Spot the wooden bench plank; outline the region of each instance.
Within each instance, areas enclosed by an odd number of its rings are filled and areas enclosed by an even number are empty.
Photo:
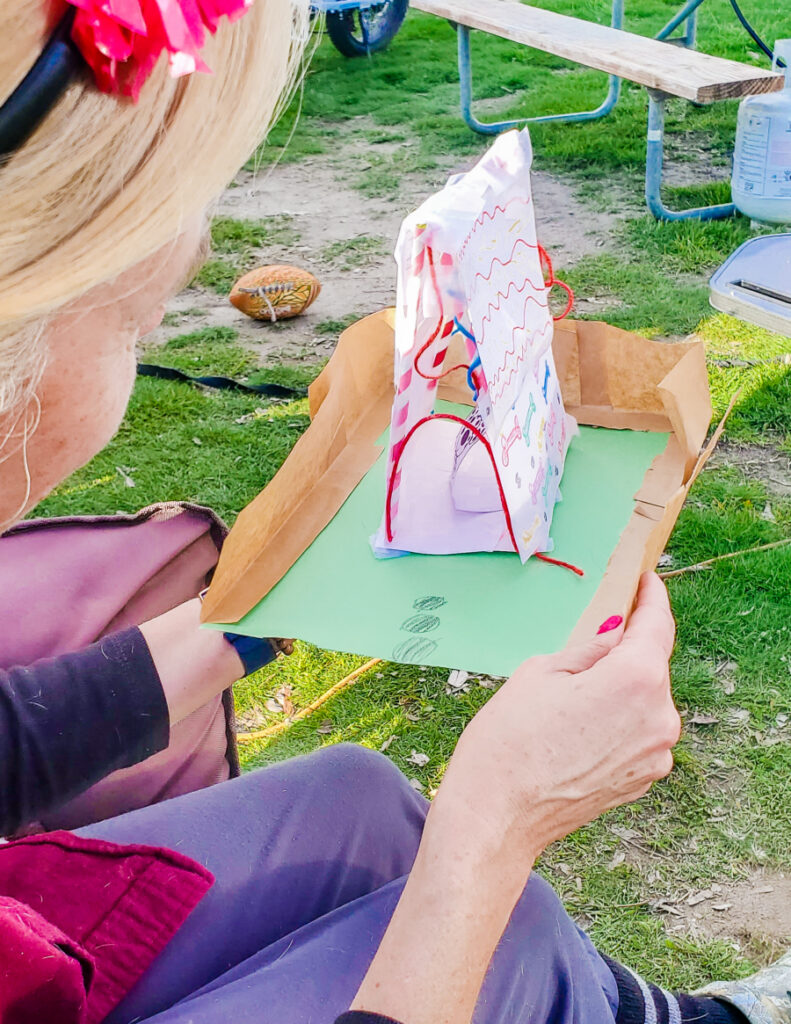
[[[537,49],[591,68],[619,76],[649,88],[700,103],[778,90],[783,86],[783,75],[584,20],[533,7],[510,0],[409,0],[415,9]]]

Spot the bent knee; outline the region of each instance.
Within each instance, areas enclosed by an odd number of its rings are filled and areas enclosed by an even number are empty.
[[[341,743],[324,748],[310,756],[320,763],[321,772],[327,782],[331,782],[341,787],[358,788],[366,791],[405,790],[414,793],[405,777],[388,757],[378,752],[357,744]]]

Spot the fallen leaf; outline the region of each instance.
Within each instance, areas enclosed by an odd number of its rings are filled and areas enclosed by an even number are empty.
[[[760,518],[767,521],[774,522],[776,521],[772,509],[771,504],[767,501],[761,514]]]
[[[622,839],[631,840],[638,838],[640,833],[633,829],[622,826],[612,826],[611,831]]]
[[[116,470],[121,477],[126,487],[132,488],[136,486],[134,479],[121,467],[116,466]]]
[[[414,778],[409,779],[409,785],[418,792],[423,793],[425,789],[424,785],[418,780]]]
[[[420,720],[420,715],[415,712],[405,711],[405,716],[408,720],[412,722],[416,722]]]
[[[275,698],[268,698],[265,703],[265,707],[270,713],[279,714],[283,712],[283,705]]]
[[[753,891],[757,894],[766,894],[774,892],[774,886],[763,886],[758,888]]]
[[[620,850],[615,853],[607,868],[609,872],[614,870],[625,861],[626,857],[625,852]]]
[[[725,695],[731,695],[735,692],[736,686],[736,682],[735,675],[738,670],[738,665],[735,661],[726,660],[717,663],[715,667],[715,673],[720,680],[722,689]]]
[[[268,410],[263,407],[258,407],[253,411],[243,415],[235,419],[235,424],[244,424],[267,415]]]
[[[702,713],[695,713],[692,717],[688,719],[689,724],[696,725],[707,725],[716,724],[720,721],[716,716]]]
[[[731,910],[732,904],[728,903],[719,903],[715,904],[712,904],[712,909],[715,911],[726,911]]]
[[[430,759],[429,756],[424,753],[418,752],[413,749],[410,755],[407,759],[408,762],[419,767],[424,767],[428,764]]]
[[[665,900],[660,900],[649,904],[653,909],[676,916],[683,916],[681,911],[671,903]]]
[[[291,685],[285,685],[277,692],[275,699],[280,702],[284,714],[288,717],[292,717],[295,711],[295,707],[291,698],[292,690]]]
[[[560,872],[566,876],[569,876],[571,873],[571,869],[568,864],[562,862],[558,863],[557,867]]]
[[[202,446],[202,441],[197,437],[193,437],[192,439],[193,443],[197,446]]]
[[[672,554],[664,553],[660,556],[657,564],[659,568],[667,568],[672,566],[674,560]]]
[[[398,737],[395,735],[391,735],[388,739],[383,742],[379,749],[381,753],[387,751],[392,744]]]
[[[716,894],[713,889],[706,889],[695,893],[691,893],[686,900],[686,904],[691,907],[695,906],[705,901],[715,898]]]
[[[463,670],[460,670],[452,670],[447,681],[447,685],[451,691],[458,690],[465,686],[469,678],[469,673]]]
[[[322,721],[317,730],[317,734],[326,735],[331,734],[334,728],[331,721],[326,719]]]

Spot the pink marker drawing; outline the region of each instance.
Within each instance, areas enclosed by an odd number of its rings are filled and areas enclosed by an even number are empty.
[[[535,478],[529,489],[530,491],[531,499],[533,504],[537,504],[538,493],[544,480],[546,473],[546,469],[544,463],[541,463]]]
[[[555,406],[553,405],[550,412],[549,420],[547,426],[547,434],[549,445],[554,444],[555,429],[557,424],[557,411]]]
[[[501,438],[502,450],[502,465],[506,468],[509,464],[509,455],[510,449],[519,439],[523,435],[516,415],[514,415],[514,426],[509,435],[505,438]]]

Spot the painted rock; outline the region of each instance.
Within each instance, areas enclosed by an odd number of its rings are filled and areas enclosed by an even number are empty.
[[[253,270],[242,276],[234,285],[229,296],[230,302],[238,309],[252,318],[274,322],[300,315],[315,299],[322,289],[319,281],[309,272],[298,267],[287,265],[267,265]]]

